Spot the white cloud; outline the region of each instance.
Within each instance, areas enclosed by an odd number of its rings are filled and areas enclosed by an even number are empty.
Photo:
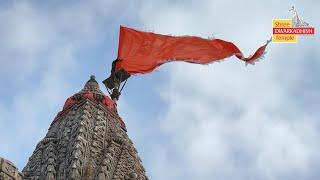
[[[11,159],[21,170],[34,149],[37,142],[44,136],[51,121],[63,105],[65,99],[82,88],[89,75],[82,74],[91,68],[86,62],[94,60],[96,54],[87,51],[103,41],[109,34],[111,23],[119,23],[115,12],[120,17],[126,17],[126,8],[122,8],[123,14],[118,10],[123,6],[122,2],[96,0],[98,1],[79,1],[71,3],[63,3],[51,1],[42,2],[16,1],[4,4],[0,12],[0,64],[0,79],[2,83],[0,103],[0,135],[1,139],[0,148],[0,156]],[[75,84],[78,77],[81,84]],[[103,68],[93,72],[105,71]],[[91,57],[84,61],[83,57]]]
[[[300,99],[296,99],[293,94],[299,87],[303,91],[313,91],[313,97],[319,98],[320,94],[307,87],[301,88],[305,78],[312,78],[315,82],[315,77],[304,75],[308,68],[309,57],[305,57],[310,49],[319,48],[315,43],[316,38],[300,39],[298,45],[283,45],[270,44],[266,58],[252,67],[245,68],[243,63],[231,57],[225,61],[207,66],[199,66],[191,64],[181,63],[166,65],[169,70],[166,80],[161,83],[161,96],[168,108],[164,116],[158,117],[156,122],[163,125],[158,130],[167,140],[163,151],[169,151],[171,155],[165,154],[163,158],[169,160],[153,171],[167,172],[174,168],[180,168],[178,175],[172,176],[168,173],[160,178],[151,172],[151,179],[303,179],[319,176],[317,172],[319,165],[320,158],[317,152],[320,146],[316,139],[320,138],[318,118],[315,114],[308,113],[307,109],[317,107],[319,103],[299,105]],[[158,33],[191,34],[207,37],[214,34],[216,38],[221,38],[235,42],[244,53],[249,55],[270,36],[271,18],[291,18],[284,9],[291,6],[291,2],[262,2],[248,1],[244,2],[224,1],[178,1],[174,3],[168,1],[157,4],[153,3],[147,4],[141,12],[141,18],[146,29],[151,29]],[[300,9],[309,10],[306,15],[314,14],[315,9],[310,6],[312,2],[298,3]],[[316,23],[318,16],[309,16],[309,21]],[[152,162],[145,158],[151,167]],[[310,58],[319,56],[318,52]],[[152,12],[153,16],[147,16]],[[152,144],[148,148],[153,149]]]
[[[156,115],[141,111],[142,107],[133,107],[130,101],[138,99],[135,94],[131,97],[122,97],[119,107],[124,114],[131,137],[137,145],[150,179],[299,179],[319,176],[317,172],[320,158],[317,154],[319,134],[318,113],[310,113],[309,109],[317,109],[319,96],[317,89],[308,85],[319,86],[315,79],[317,72],[309,69],[320,66],[316,60],[319,56],[318,36],[300,39],[297,45],[271,45],[265,60],[252,67],[245,68],[243,63],[231,58],[223,62],[206,66],[200,66],[181,63],[171,63],[159,70],[165,78],[163,82],[156,82],[161,90],[158,97],[153,97],[155,101],[160,97],[168,108]],[[236,2],[230,0],[224,1],[141,1],[137,3],[98,0],[98,1],[80,1],[76,3],[64,2],[37,3],[14,1],[0,10],[0,22],[2,26],[0,30],[0,79],[6,87],[0,89],[8,94],[1,94],[0,103],[0,155],[15,162],[21,170],[37,143],[45,134],[50,121],[61,107],[65,98],[81,88],[82,84],[74,83],[86,81],[80,73],[89,67],[83,65],[80,60],[84,54],[93,60],[94,56],[85,51],[104,40],[109,28],[120,22],[144,29],[166,34],[182,34],[197,35],[205,37],[213,36],[235,42],[247,56],[269,38],[271,19],[277,17],[289,17],[286,11],[292,2],[267,1],[263,2],[254,1]],[[319,16],[317,12],[318,1],[296,2],[297,7],[302,10],[305,19],[317,26]],[[150,87],[140,86],[141,92],[150,91]],[[134,20],[139,17],[143,25],[139,27]],[[310,53],[311,57],[306,57],[306,52]]]

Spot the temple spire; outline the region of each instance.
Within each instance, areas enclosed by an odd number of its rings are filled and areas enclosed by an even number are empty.
[[[50,180],[71,179],[124,180],[148,180],[144,168],[135,148],[133,143],[127,135],[125,124],[119,116],[113,101],[100,90],[99,85],[94,76],[92,75],[82,90],[67,99],[62,109],[55,118],[50,127],[45,137],[39,142],[29,160],[23,171],[23,179],[46,179]]]

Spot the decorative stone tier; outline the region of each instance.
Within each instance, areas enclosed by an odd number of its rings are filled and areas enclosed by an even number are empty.
[[[11,162],[7,160],[0,157],[0,180],[22,180],[22,173],[19,172],[15,165]]]

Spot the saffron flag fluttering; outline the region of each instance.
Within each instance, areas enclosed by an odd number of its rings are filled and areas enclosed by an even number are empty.
[[[115,63],[115,72],[116,72],[122,69],[131,74],[144,73],[148,73],[163,64],[172,61],[181,61],[199,64],[208,64],[234,55],[239,59],[244,61],[247,63],[252,64],[263,55],[267,46],[270,41],[258,48],[252,56],[245,58],[237,46],[230,42],[219,39],[208,39],[192,36],[173,36],[157,34],[150,32],[144,32],[121,26],[120,31],[118,54],[117,60]]]

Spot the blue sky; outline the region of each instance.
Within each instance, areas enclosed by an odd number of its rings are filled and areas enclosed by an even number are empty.
[[[204,66],[184,63],[170,63],[162,66],[151,74],[134,76],[128,82],[119,102],[119,111],[127,125],[129,135],[136,145],[150,179],[161,180],[192,179],[319,179],[320,156],[319,151],[320,125],[318,108],[320,104],[319,78],[320,58],[319,36],[316,29],[316,36],[300,37],[297,44],[270,44],[266,57],[254,66],[248,66],[232,57],[222,62]],[[45,135],[50,124],[57,112],[61,110],[65,99],[81,89],[91,74],[95,74],[99,83],[109,75],[111,61],[116,58],[119,25],[123,25],[164,34],[183,35],[195,35],[203,37],[215,37],[235,42],[247,56],[271,36],[271,19],[276,18],[292,18],[288,10],[294,3],[303,19],[319,29],[319,12],[320,2],[315,0],[297,1],[235,1],[230,0],[218,1],[213,0],[189,1],[184,0],[138,1],[95,0],[93,1],[0,1],[0,81],[0,156],[10,160],[16,164],[20,170],[24,167],[35,146]]]

